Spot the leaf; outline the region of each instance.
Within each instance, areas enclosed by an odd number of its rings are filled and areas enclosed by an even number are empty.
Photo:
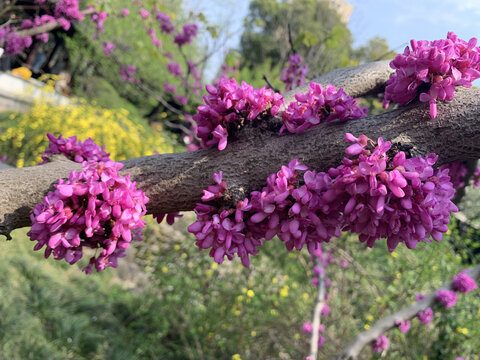
[[[218,26],[207,26],[206,29],[210,34],[213,39],[218,38],[217,27]]]
[[[304,31],[296,38],[293,44],[295,48],[296,47],[301,44],[303,44],[307,47],[312,47],[316,45],[319,41],[319,39],[316,35],[309,31]]]

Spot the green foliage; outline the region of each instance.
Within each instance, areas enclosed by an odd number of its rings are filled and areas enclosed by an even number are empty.
[[[253,257],[250,269],[243,268],[238,259],[217,266],[208,255],[208,251],[199,251],[185,228],[193,219],[190,213],[173,228],[165,225],[159,226],[149,219],[143,242],[135,244],[136,258],[121,259],[119,270],[109,269],[100,274],[82,275],[79,268],[86,264],[70,266],[62,262],[44,259],[41,253],[31,251],[32,245],[25,237],[25,231],[15,231],[14,241],[1,244],[0,267],[6,275],[0,283],[1,304],[0,309],[0,341],[4,358],[13,359],[45,358],[62,359],[229,359],[236,353],[244,360],[275,358],[292,359],[303,358],[307,352],[309,337],[301,332],[302,323],[311,319],[316,290],[310,285],[312,266],[307,252],[286,252],[282,243],[276,239],[266,242],[259,255]],[[453,252],[448,237],[440,243],[421,243],[415,251],[401,246],[391,255],[383,242],[368,250],[355,237],[349,236],[325,246],[333,251],[335,259],[327,271],[332,283],[329,289],[331,313],[324,318],[326,343],[320,350],[320,358],[331,358],[357,334],[377,320],[413,303],[417,292],[429,293],[448,281],[461,269],[460,258]],[[456,355],[471,359],[479,348],[480,330],[478,326],[480,300],[476,294],[459,295],[458,305],[451,309],[435,308],[435,326],[423,326],[414,318],[410,332],[402,334],[396,329],[389,332],[390,346],[385,355],[387,359],[454,359]],[[377,359],[377,355],[367,348],[362,352],[361,359]],[[349,265],[345,270],[338,265],[340,258],[348,259]]]
[[[394,58],[396,54],[394,51],[390,50],[386,39],[379,36],[375,36],[375,37],[369,40],[366,45],[364,45],[353,51],[353,59],[361,63],[390,59]]]
[[[351,52],[351,34],[346,25],[341,22],[337,13],[326,1],[304,0],[297,0],[285,2],[274,0],[253,0],[250,4],[249,14],[246,20],[246,27],[241,39],[242,67],[252,68],[269,61],[272,66],[279,64],[283,68],[291,51],[288,34],[288,25],[290,26],[292,39],[296,51],[302,54],[309,65],[311,74],[324,73],[339,67],[348,66]]]
[[[125,82],[120,75],[121,66],[134,65],[137,69],[136,77],[141,79],[142,84],[168,101],[174,102],[173,95],[166,93],[163,88],[164,81],[175,85],[181,90],[181,81],[168,72],[166,66],[171,60],[164,56],[165,52],[174,55],[174,60],[182,65],[183,73],[187,72],[184,63],[183,56],[190,60],[196,61],[204,56],[203,50],[194,44],[184,47],[182,54],[170,35],[163,35],[157,27],[156,35],[162,42],[162,48],[156,47],[151,41],[145,30],[147,25],[138,14],[139,7],[132,4],[130,0],[108,0],[102,2],[105,9],[109,10],[110,14],[105,23],[105,31],[96,42],[91,40],[94,33],[94,26],[87,21],[78,25],[79,31],[72,36],[64,38],[74,76],[74,93],[79,96],[86,97],[88,101],[98,100],[102,106],[115,108],[119,106],[130,109],[132,103],[140,112],[142,116],[148,114],[158,103],[155,97],[147,93],[135,84]],[[170,16],[179,29],[194,16],[201,21],[202,15],[191,14],[187,17],[182,15],[181,1],[170,1],[157,4],[158,9]],[[103,41],[113,42],[116,46],[114,56],[106,57],[103,52]],[[124,18],[118,14],[122,8],[130,9],[130,14]],[[216,30],[213,26],[208,29],[213,34]],[[194,96],[189,94],[190,99],[194,100]],[[186,95],[178,90],[178,94]],[[120,98],[126,99],[121,102]]]

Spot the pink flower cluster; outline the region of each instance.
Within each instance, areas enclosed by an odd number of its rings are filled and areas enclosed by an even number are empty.
[[[371,343],[371,347],[373,350],[374,351],[380,354],[381,353],[386,349],[388,348],[389,342],[388,338],[384,335],[380,335],[376,340]]]
[[[32,241],[38,241],[33,250],[40,250],[45,246],[45,257],[47,258],[52,254],[57,261],[63,259],[72,265],[82,259],[84,247],[101,251],[90,259],[89,264],[83,269],[88,275],[92,270],[93,265],[98,272],[108,267],[117,267],[117,259],[123,256],[132,239],[132,232],[137,239],[141,241],[141,230],[145,224],[141,217],[146,213],[145,205],[149,200],[142,191],[136,189],[136,183],[130,180],[130,175],[121,178],[118,172],[124,165],[112,161],[102,162],[91,161],[82,163],[83,170],[79,172],[72,171],[66,181],[60,179],[55,191],[51,191],[44,198],[43,202],[36,205],[31,215],[32,225],[31,229],[28,233]]]
[[[423,311],[418,313],[417,316],[420,322],[424,324],[425,325],[427,325],[432,321],[434,314],[433,310],[429,307],[427,309]]]
[[[455,291],[462,293],[467,293],[476,289],[477,289],[477,285],[474,279],[471,278],[466,272],[466,270],[461,271],[461,272],[454,276],[452,283],[452,286]]]
[[[137,78],[136,80],[134,76],[135,75],[137,70],[135,66],[133,65],[127,65],[127,66],[121,69],[120,72],[121,77],[122,75],[123,80],[129,82],[134,83],[132,82],[137,82]]]
[[[386,238],[389,251],[393,251],[401,241],[411,250],[420,241],[430,242],[429,236],[439,242],[447,229],[450,213],[458,210],[450,200],[455,193],[448,176],[448,170],[433,170],[437,156],[431,153],[428,157],[408,158],[402,150],[390,156],[391,143],[379,138],[377,144],[363,135],[357,138],[347,132],[346,140],[354,143],[345,150],[347,154],[357,159],[344,158],[343,164],[336,168],[331,168],[328,173],[311,171],[304,172],[301,185],[298,172],[309,169],[294,159],[275,174],[271,174],[267,180],[267,186],[260,191],[253,191],[248,198],[238,203],[236,209],[219,209],[215,206],[201,203],[196,206],[197,221],[188,228],[197,238],[197,245],[201,248],[212,248],[211,254],[220,264],[225,254],[230,259],[238,252],[244,264],[248,264],[248,255],[257,253],[256,246],[262,245],[264,239],[269,240],[277,235],[290,251],[294,249],[301,250],[305,245],[311,254],[318,250],[321,242],[328,242],[333,237],[340,237],[341,231],[346,230],[359,234],[359,240],[371,248],[378,239]],[[216,186],[205,191],[202,201],[210,201],[223,196],[226,188],[221,172],[214,175]],[[248,243],[244,250],[240,245]]]
[[[453,307],[456,303],[457,299],[457,294],[453,291],[443,289],[436,292],[436,300],[441,303],[447,308]]]
[[[113,52],[114,51],[116,46],[113,43],[109,42],[104,42],[103,45],[103,49],[105,56],[110,57]]]
[[[401,333],[406,333],[410,328],[411,324],[409,320],[403,321],[398,320],[394,322],[398,327]]]
[[[242,81],[240,86],[235,79],[231,79],[221,78],[217,86],[207,85],[206,89],[209,94],[204,96],[205,105],[198,106],[198,113],[192,117],[198,123],[197,131],[197,135],[201,142],[201,148],[206,148],[218,144],[218,150],[224,150],[227,144],[228,129],[244,124],[246,120],[251,121],[267,110],[272,115],[277,115],[284,102],[281,95],[263,87],[260,89],[256,89]]]
[[[341,208],[344,218],[343,229],[359,234],[359,240],[366,243],[370,248],[378,239],[387,238],[388,251],[393,251],[401,241],[411,250],[420,241],[430,242],[429,236],[439,242],[447,229],[450,213],[459,211],[451,201],[454,195],[454,190],[448,174],[448,170],[434,170],[433,166],[439,157],[433,153],[424,158],[420,157],[407,159],[403,150],[389,156],[392,144],[380,138],[376,144],[363,135],[357,138],[350,134],[346,134],[346,141],[354,143],[346,149],[347,155],[359,157],[353,161],[345,157],[342,165],[328,171],[329,175],[336,180],[327,196],[333,199],[337,197],[344,198]]]
[[[187,24],[183,26],[183,32],[179,33],[174,36],[174,42],[180,47],[181,47],[188,43],[191,43],[193,39],[197,34],[198,30],[198,25],[194,23],[190,23],[192,24]]]
[[[387,81],[384,106],[388,107],[390,101],[404,105],[415,99],[419,95],[420,102],[430,102],[430,117],[435,118],[437,114],[437,100],[451,101],[455,94],[455,86],[471,87],[474,80],[480,78],[480,49],[476,47],[477,39],[473,38],[467,42],[458,38],[453,32],[449,32],[446,39],[431,41],[421,41],[411,40],[411,49],[407,46],[402,54],[397,55],[389,66],[397,71]]]
[[[92,14],[90,18],[93,23],[96,24],[96,31],[92,38],[93,40],[97,39],[99,34],[104,32],[104,22],[107,18],[107,13],[102,11],[103,12],[96,12]],[[93,7],[89,7],[90,10]]]
[[[287,68],[283,69],[281,75],[280,80],[286,84],[285,91],[288,91],[301,85],[305,83],[305,78],[308,71],[308,64],[304,64],[302,58],[300,54],[294,54],[289,57],[289,64]]]
[[[15,32],[16,28],[12,26],[8,25],[7,26],[0,28],[0,44],[3,40],[4,44],[3,46],[6,53],[10,55],[16,55],[20,53],[24,48],[31,46],[32,42],[32,37],[28,36],[26,37],[22,37],[18,36]]]
[[[70,160],[80,163],[91,160],[96,161],[107,162],[110,160],[109,155],[111,154],[105,152],[105,148],[98,146],[90,137],[83,142],[81,140],[77,142],[77,137],[75,136],[63,139],[61,133],[57,138],[49,132],[47,136],[49,140],[49,148],[42,155],[42,162],[39,164],[44,164],[48,162],[48,157],[54,154],[62,154]]]
[[[318,346],[319,348],[323,346],[325,342],[325,337],[320,333],[324,331],[326,325],[320,324],[318,330],[319,333],[318,338]],[[303,332],[306,334],[312,334],[313,330],[313,328],[312,323],[308,322],[305,322],[302,327]]]
[[[156,16],[156,20],[159,21],[161,31],[167,34],[171,34],[175,31],[175,27],[172,23],[171,18],[163,12],[157,11]]]
[[[146,19],[150,17],[151,15],[149,11],[143,8],[142,7],[139,11],[139,16],[140,14],[141,18],[145,20]]]
[[[441,166],[440,170],[449,169],[449,175],[451,179],[454,189],[458,189],[464,186],[465,184],[464,180],[467,173],[468,169],[464,162],[452,162],[454,163],[449,163]]]
[[[176,77],[182,75],[182,71],[180,66],[181,65],[176,62],[172,61],[167,64],[167,68],[170,74],[171,74]]]
[[[60,0],[56,5],[55,9],[54,14],[57,19],[62,17],[69,21],[76,20],[84,20],[84,15],[79,9],[79,0]]]
[[[46,24],[46,23],[55,22],[56,20],[53,16],[47,15],[46,14],[41,16],[36,16],[33,20],[27,19],[23,20],[21,24],[21,29],[27,29],[40,26]],[[41,33],[43,34],[36,35],[35,38],[44,42],[44,43],[48,42],[49,37],[49,33]],[[68,26],[69,28],[70,24],[67,19],[61,18],[64,20],[68,22]],[[65,24],[64,22],[63,27],[65,30],[66,22]]]
[[[323,122],[329,122],[338,119],[341,121],[346,121],[352,119],[356,119],[367,115],[367,108],[358,106],[355,100],[347,95],[341,88],[337,91],[333,85],[327,85],[324,90],[320,84],[310,81],[309,90],[306,94],[295,94],[296,101],[289,104],[282,116],[283,125],[280,131],[281,132],[285,129],[292,133],[299,133]]]

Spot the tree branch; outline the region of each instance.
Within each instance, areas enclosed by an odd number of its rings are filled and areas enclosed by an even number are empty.
[[[53,21],[39,26],[28,29],[17,31],[16,34],[21,37],[32,36],[39,35],[45,33],[50,32],[62,26],[61,25],[58,21]],[[95,10],[85,10],[81,12],[85,15],[89,15],[92,14],[96,12]]]
[[[276,172],[294,158],[314,169],[325,171],[341,162],[347,144],[344,139],[344,134],[349,131],[355,135],[365,134],[371,138],[383,137],[388,140],[413,146],[411,152],[415,155],[436,152],[440,157],[438,164],[461,160],[480,158],[480,89],[457,88],[455,99],[451,102],[438,104],[438,117],[432,120],[429,116],[429,104],[417,102],[390,112],[342,123],[322,124],[303,133],[278,135],[277,131],[262,128],[244,127],[238,139],[230,139],[227,148],[221,152],[214,148],[192,152],[158,155],[125,160],[123,174],[128,172],[150,199],[147,205],[148,213],[165,213],[186,210],[192,210],[202,195],[202,190],[212,183],[212,173],[222,170],[230,192],[237,199],[241,199],[253,190],[262,188],[269,174]],[[80,165],[54,163],[36,167],[0,171],[0,234],[8,235],[12,229],[30,225],[29,215],[35,204],[41,202],[45,193],[60,178],[67,178],[70,171],[79,169]],[[334,71],[341,80],[345,73],[355,73],[352,68]],[[346,87],[359,89],[345,81]],[[364,73],[365,78],[369,78],[371,73]],[[369,67],[359,66],[363,71]]]
[[[452,290],[452,283],[450,282],[433,293],[426,296],[420,301],[413,305],[405,308],[393,314],[378,321],[370,327],[370,329],[359,334],[355,338],[341,353],[335,360],[356,360],[362,349],[383,334],[396,326],[395,322],[398,320],[403,321],[409,320],[415,317],[420,312],[433,305],[436,301],[436,292],[441,289]],[[477,266],[469,271],[468,270],[468,275],[475,280],[480,280],[480,265]]]

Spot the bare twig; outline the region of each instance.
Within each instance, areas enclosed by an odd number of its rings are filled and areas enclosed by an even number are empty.
[[[270,82],[267,76],[265,75],[267,74],[263,74],[263,78],[265,81],[268,87],[274,91],[278,93],[282,92],[281,91],[273,86]]]
[[[296,51],[294,45],[291,30],[291,26],[289,22],[287,25],[288,35],[288,39],[290,47],[291,50],[293,54],[296,54]]]
[[[318,351],[319,329],[321,322],[321,313],[323,308],[325,304],[325,293],[326,283],[325,285],[326,277],[325,270],[322,259],[323,256],[317,258],[315,263],[321,270],[318,279],[319,279],[318,286],[317,297],[314,312],[312,324],[312,333],[311,338],[309,360],[316,360]]]

